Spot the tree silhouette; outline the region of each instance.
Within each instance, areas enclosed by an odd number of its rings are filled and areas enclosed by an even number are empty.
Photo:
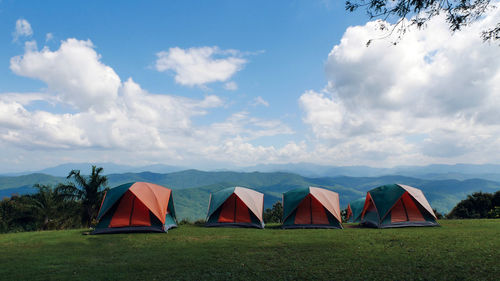
[[[87,176],[80,175],[80,170],[73,170],[68,174],[67,179],[73,179],[76,185],[72,182],[58,187],[62,192],[63,196],[73,198],[81,201],[82,213],[82,224],[90,227],[92,223],[95,219],[99,210],[101,202],[103,198],[107,182],[107,177],[101,175],[103,168],[101,167],[92,166],[92,170],[91,175]]]
[[[488,10],[495,8],[491,0],[347,0],[345,6],[346,10],[352,12],[361,8],[365,9],[370,19],[379,19],[384,20],[393,19],[397,19],[396,23],[387,35],[392,34],[395,30],[399,33],[398,40],[404,35],[410,26],[415,26],[422,29],[428,21],[442,13],[446,14],[446,19],[452,32],[458,31],[483,17]],[[500,22],[496,25],[482,32],[483,41],[500,40]],[[383,23],[380,27],[383,30],[387,28]],[[404,21],[408,17],[412,17],[409,22]],[[367,45],[372,41],[370,40]]]

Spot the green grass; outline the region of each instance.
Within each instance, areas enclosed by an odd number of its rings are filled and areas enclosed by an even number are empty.
[[[277,228],[265,229],[208,228],[192,226],[182,226],[165,234],[150,234],[82,235],[83,230],[35,232],[0,235],[0,279],[5,280],[71,279],[76,280],[168,280],[321,280],[497,280],[500,275],[500,220],[440,220],[442,227],[382,229],[347,228],[343,230],[282,230]]]

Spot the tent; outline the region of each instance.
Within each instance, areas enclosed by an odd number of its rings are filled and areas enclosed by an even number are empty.
[[[399,184],[391,184],[378,187],[368,191],[361,216],[361,224],[368,226],[382,228],[412,226],[437,226],[436,217],[430,205],[421,190],[410,186]]]
[[[214,193],[210,195],[208,213],[207,212],[206,226],[220,226],[243,227],[249,227],[264,228],[263,216],[264,198],[264,194],[244,187],[230,187]]]
[[[177,226],[176,221],[175,212],[171,189],[155,184],[144,182],[133,182],[118,186],[107,191],[104,197],[97,217],[98,223],[93,233],[94,234],[128,232],[165,232],[169,229]]]
[[[361,219],[361,214],[364,206],[365,200],[364,196],[363,198],[358,199],[353,201],[348,204],[347,211],[347,218],[348,222],[360,223]]]
[[[309,187],[305,188],[298,188],[287,192],[283,194],[283,228],[342,228],[341,221],[338,193],[326,189],[314,187]]]

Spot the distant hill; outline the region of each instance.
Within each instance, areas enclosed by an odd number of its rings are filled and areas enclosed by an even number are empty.
[[[144,166],[137,166],[121,165],[113,163],[67,163],[52,167],[37,171],[29,171],[14,173],[0,175],[3,176],[18,176],[31,174],[36,173],[40,173],[55,176],[62,177],[66,177],[71,170],[80,170],[84,174],[89,174],[91,171],[91,166],[95,165],[98,167],[103,167],[105,174],[132,173],[146,172],[165,173],[169,173],[177,171],[185,170],[185,168],[174,166],[159,164],[150,165]]]
[[[248,172],[258,171],[261,172],[285,172],[298,174],[307,177],[335,177],[339,176],[362,177],[378,177],[388,175],[397,175],[435,180],[448,179],[454,179],[461,180],[477,178],[485,179],[495,181],[500,181],[500,165],[492,164],[457,164],[453,165],[437,164],[422,166],[398,166],[391,168],[377,168],[366,166],[331,166],[308,163],[289,163],[287,164],[269,164],[252,166],[239,169],[239,171]]]
[[[296,174],[304,177],[315,178],[344,176],[355,177],[379,177],[389,175],[398,175],[423,179],[436,180],[444,180],[449,179],[464,180],[478,178],[494,181],[500,181],[500,165],[494,164],[457,164],[453,165],[437,164],[422,166],[409,165],[407,166],[398,166],[390,168],[378,168],[366,166],[340,166],[320,165],[312,163],[289,163],[285,164],[264,164],[246,167],[235,167],[222,171],[247,172],[254,172],[269,173],[280,172]],[[54,176],[65,177],[73,169],[81,170],[82,173],[86,174],[90,173],[90,168],[92,164],[104,168],[104,174],[116,174],[150,172],[162,174],[183,171],[187,168],[162,164],[158,164],[143,166],[135,166],[123,165],[112,163],[67,163],[37,171],[27,171],[16,173],[4,174],[0,174],[0,177],[5,176],[15,176],[26,175],[34,173],[41,173]],[[208,170],[213,172],[217,172],[222,170]]]
[[[6,176],[0,177],[0,190],[12,188],[16,188],[24,186],[32,186],[36,183],[45,184],[56,184],[65,180],[65,178],[48,175],[44,174],[36,173],[37,174],[32,174],[20,176],[16,176],[8,177]]]

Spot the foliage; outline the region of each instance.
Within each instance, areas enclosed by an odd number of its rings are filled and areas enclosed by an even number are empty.
[[[10,199],[6,198],[0,201],[0,232],[12,232],[27,231],[36,230],[36,221],[33,215],[29,212],[31,211],[28,202],[28,194],[23,196],[14,196]]]
[[[265,223],[282,223],[283,219],[283,206],[281,202],[282,201],[277,201],[277,202],[273,204],[272,208],[268,208],[264,211],[263,218]]]
[[[452,32],[458,31],[476,21],[482,17],[488,9],[494,8],[491,0],[347,0],[345,6],[346,10],[352,12],[360,8],[365,9],[370,19],[380,19],[384,20],[396,18],[397,21],[390,33],[397,29],[399,35],[398,40],[407,31],[410,26],[416,26],[418,29],[424,27],[426,23],[434,17],[444,13],[446,16],[446,20]],[[482,37],[484,41],[495,40],[500,40],[500,22],[495,26],[482,32]],[[408,23],[404,20],[408,17],[412,18]],[[386,29],[385,25],[381,24],[381,29]]]
[[[496,219],[500,218],[500,206],[496,206],[488,212],[488,217],[491,218],[498,218]]]
[[[52,229],[62,229],[70,227],[78,227],[82,226],[75,222],[75,217],[77,217],[77,211],[79,206],[76,202],[65,200],[61,193],[60,188],[54,188],[49,185],[40,185],[38,184],[34,187],[38,189],[38,192],[32,195],[27,196],[27,204],[31,210],[31,214],[37,222],[37,229],[45,230]]]
[[[439,220],[444,218],[444,215],[436,210],[437,209],[433,209],[434,214],[435,214],[437,219]]]
[[[171,230],[167,233],[147,233],[100,235],[82,235],[83,230],[33,232],[0,235],[0,276],[5,280],[190,280],[497,280],[500,274],[498,246],[500,242],[500,220],[443,220],[440,227],[432,227],[389,229],[346,228],[342,230],[316,229],[283,230],[278,228],[260,229],[226,228],[210,228],[187,225]]]
[[[180,226],[183,225],[192,224],[192,222],[188,219],[186,218],[184,218],[178,222],[179,227]]]
[[[476,192],[471,195],[468,195],[467,198],[458,203],[446,217],[454,219],[459,218],[487,218],[496,217],[497,215],[496,207],[500,207],[497,200],[500,195],[500,191],[498,191],[494,194],[480,192]]]
[[[342,209],[341,212],[341,216],[342,222],[347,222],[348,220],[347,213],[348,215],[348,209],[346,208],[347,209]]]
[[[48,185],[34,185],[38,192],[31,195],[15,196],[9,199],[5,199],[0,202],[0,232],[13,232],[39,230],[62,229],[81,227],[79,220],[79,216],[78,212],[80,205],[76,202],[65,200],[61,195],[59,190]]]
[[[72,181],[66,184],[62,184],[58,187],[62,192],[64,197],[74,199],[80,200],[82,214],[81,212],[82,223],[88,227],[95,221],[105,192],[105,187],[107,183],[107,177],[101,175],[103,168],[101,167],[92,166],[92,173],[88,176],[81,175],[79,170],[73,170],[68,174],[67,179],[73,179],[77,186]]]

